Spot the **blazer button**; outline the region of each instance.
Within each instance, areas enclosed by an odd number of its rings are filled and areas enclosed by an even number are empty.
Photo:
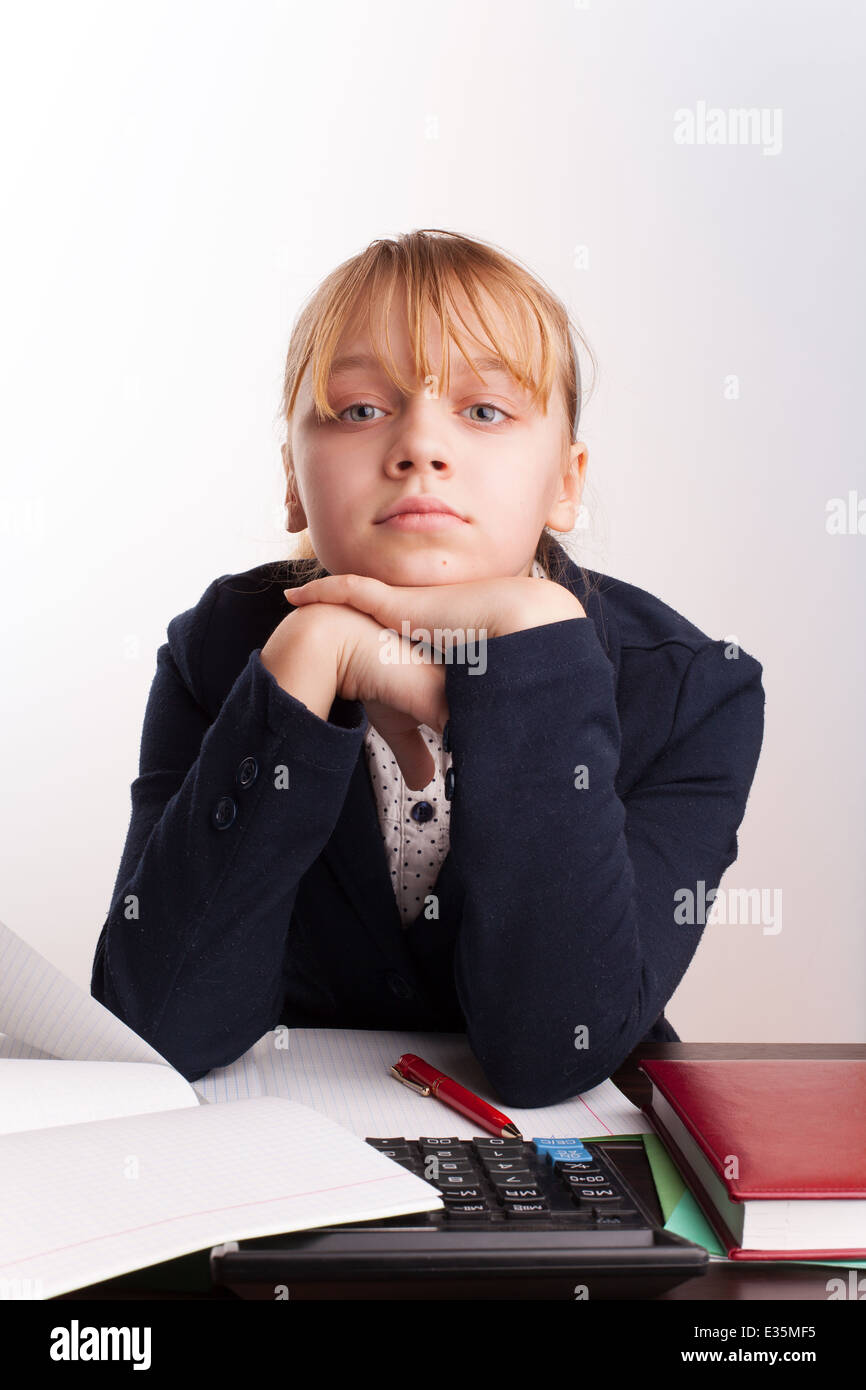
[[[450,724],[450,719],[446,721],[446,722],[443,728],[442,737],[442,745],[445,752],[451,752]]]
[[[389,971],[386,975],[386,979],[389,987],[393,994],[400,998],[407,999],[413,997],[415,992],[411,985],[398,973],[394,971]]]
[[[211,821],[214,827],[221,830],[229,827],[235,819],[237,809],[237,805],[233,798],[227,795],[220,798],[213,808],[211,815]]]
[[[420,801],[412,806],[410,814],[417,822],[424,823],[428,822],[434,815],[433,807],[426,801]]]
[[[236,779],[241,788],[245,788],[252,784],[256,777],[258,772],[258,768],[257,763],[254,757],[248,756],[242,761],[237,770]]]
[[[453,796],[455,779],[454,774],[453,767],[449,767],[446,771],[444,781],[444,794],[446,799],[450,801]]]

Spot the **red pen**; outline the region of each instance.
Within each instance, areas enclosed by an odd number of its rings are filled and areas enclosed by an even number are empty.
[[[440,1072],[415,1054],[403,1054],[390,1070],[396,1078],[424,1096],[434,1096],[500,1138],[522,1139],[522,1134],[510,1119],[496,1110],[479,1097]]]

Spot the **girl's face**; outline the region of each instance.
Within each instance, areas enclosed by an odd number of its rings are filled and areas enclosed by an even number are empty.
[[[406,316],[392,307],[388,328],[391,351],[403,380],[415,383],[413,391],[403,394],[377,363],[367,331],[350,329],[335,350],[327,399],[340,419],[317,421],[307,368],[296,398],[288,462],[293,466],[295,498],[288,491],[288,529],[294,533],[308,526],[316,556],[331,574],[358,573],[395,585],[418,586],[529,574],[543,526],[566,532],[574,526],[587,462],[587,448],[579,442],[570,447],[570,474],[563,480],[561,469],[563,405],[555,392],[546,415],[530,403],[529,393],[487,356],[469,347],[483,380],[472,372],[458,348],[452,344],[449,391],[442,391],[436,378],[426,383],[416,377]],[[445,502],[458,516],[431,515],[424,523],[417,514],[392,522],[382,518],[396,502],[423,496]],[[431,362],[440,362],[441,328],[432,314],[427,342]],[[469,327],[481,337],[480,326],[468,305],[460,305]]]

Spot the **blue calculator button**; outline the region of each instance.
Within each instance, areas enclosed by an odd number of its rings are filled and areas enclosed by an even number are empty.
[[[539,1155],[547,1158],[549,1162],[563,1161],[582,1162],[592,1161],[592,1154],[588,1151],[579,1138],[536,1137],[531,1141]]]

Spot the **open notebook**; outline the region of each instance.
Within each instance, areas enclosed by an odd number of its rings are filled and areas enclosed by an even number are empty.
[[[237,1061],[190,1084],[128,1027],[0,922],[0,1187],[6,1199],[0,1223],[0,1298],[46,1298],[225,1241],[438,1208],[443,1204],[434,1188],[366,1145],[364,1138],[442,1133],[467,1138],[478,1130],[453,1110],[403,1087],[387,1070],[402,1052],[416,1052],[494,1104],[498,1103],[462,1034],[303,1029],[271,1031]],[[557,1107],[507,1111],[526,1137],[560,1134],[590,1136],[648,1132],[648,1121],[610,1081]]]

